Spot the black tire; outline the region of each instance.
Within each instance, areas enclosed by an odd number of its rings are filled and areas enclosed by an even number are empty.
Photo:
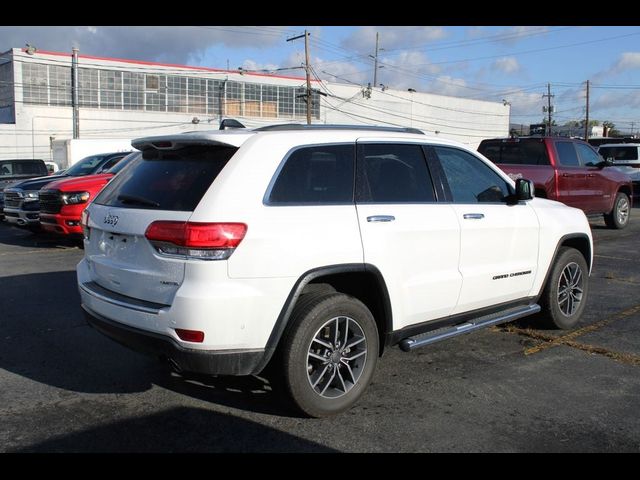
[[[618,192],[615,199],[613,209],[609,214],[604,215],[605,224],[610,228],[615,229],[623,229],[628,225],[630,216],[631,206],[629,197],[624,192]]]
[[[293,312],[290,326],[281,340],[280,366],[286,391],[297,407],[308,416],[320,418],[341,413],[355,404],[371,382],[375,370],[379,349],[378,330],[373,316],[367,307],[356,298],[340,293],[331,293],[310,296],[297,304]]]
[[[588,296],[588,266],[583,256],[578,250],[568,247],[561,247],[553,265],[543,292],[540,303],[542,308],[542,317],[548,325],[560,329],[571,329],[579,322],[585,307]]]

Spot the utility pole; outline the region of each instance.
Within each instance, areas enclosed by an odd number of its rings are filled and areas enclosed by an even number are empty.
[[[555,96],[556,95],[551,95],[550,87],[550,83],[548,83],[548,92],[547,94],[542,96],[544,98],[546,97],[548,100],[547,110],[548,116],[548,124],[547,135],[551,136],[552,132],[551,113],[552,113],[551,98]]]
[[[375,49],[374,66],[374,70],[373,87],[375,88],[377,85],[377,80],[378,60],[378,54],[379,38],[379,34],[380,33],[376,32],[376,44]]]
[[[587,80],[586,83],[586,115],[585,126],[584,137],[585,141],[587,141],[589,137],[589,80]]]
[[[305,59],[306,81],[306,112],[307,124],[311,124],[311,104],[312,100],[311,91],[310,70],[309,47],[308,40],[310,33],[305,29],[304,34],[293,37],[286,40],[287,42],[295,40],[304,37],[305,39]]]
[[[79,49],[76,47],[72,47],[72,97],[73,119],[73,138],[75,139],[79,138],[79,85],[78,62],[78,55]]]

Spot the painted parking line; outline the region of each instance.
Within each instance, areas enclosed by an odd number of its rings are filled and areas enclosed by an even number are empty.
[[[626,318],[640,312],[640,304],[612,315],[605,319],[590,325],[586,326],[564,335],[558,336],[553,335],[529,328],[524,329],[509,325],[500,330],[510,333],[514,333],[543,341],[542,343],[524,350],[524,355],[531,355],[551,347],[559,345],[563,345],[589,352],[606,356],[622,363],[636,365],[640,366],[640,356],[635,354],[615,352],[602,347],[576,342],[574,339],[578,337],[595,331],[615,321]]]

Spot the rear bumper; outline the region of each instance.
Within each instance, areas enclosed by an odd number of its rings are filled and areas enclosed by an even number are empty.
[[[263,349],[247,350],[197,350],[185,348],[176,343],[171,337],[138,329],[106,318],[92,311],[87,306],[82,305],[86,320],[92,327],[119,343],[135,351],[169,360],[182,371],[206,374],[237,375],[250,375],[255,373],[265,353]]]

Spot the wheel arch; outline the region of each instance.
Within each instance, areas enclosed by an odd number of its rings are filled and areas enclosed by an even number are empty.
[[[536,302],[538,302],[547,283],[552,269],[557,259],[559,252],[562,247],[570,247],[579,251],[583,256],[588,266],[590,275],[592,268],[592,249],[589,237],[583,233],[574,233],[562,236],[557,244],[550,263],[549,264],[541,287],[540,292],[536,298]]]
[[[335,291],[353,296],[364,303],[371,312],[378,327],[380,351],[381,356],[384,349],[385,332],[392,331],[392,314],[389,294],[383,277],[380,271],[372,264],[346,264],[332,265],[315,268],[306,272],[299,277],[292,288],[281,310],[267,342],[263,359],[255,369],[255,373],[262,371],[272,358],[289,323],[294,307],[302,295],[315,291]]]

